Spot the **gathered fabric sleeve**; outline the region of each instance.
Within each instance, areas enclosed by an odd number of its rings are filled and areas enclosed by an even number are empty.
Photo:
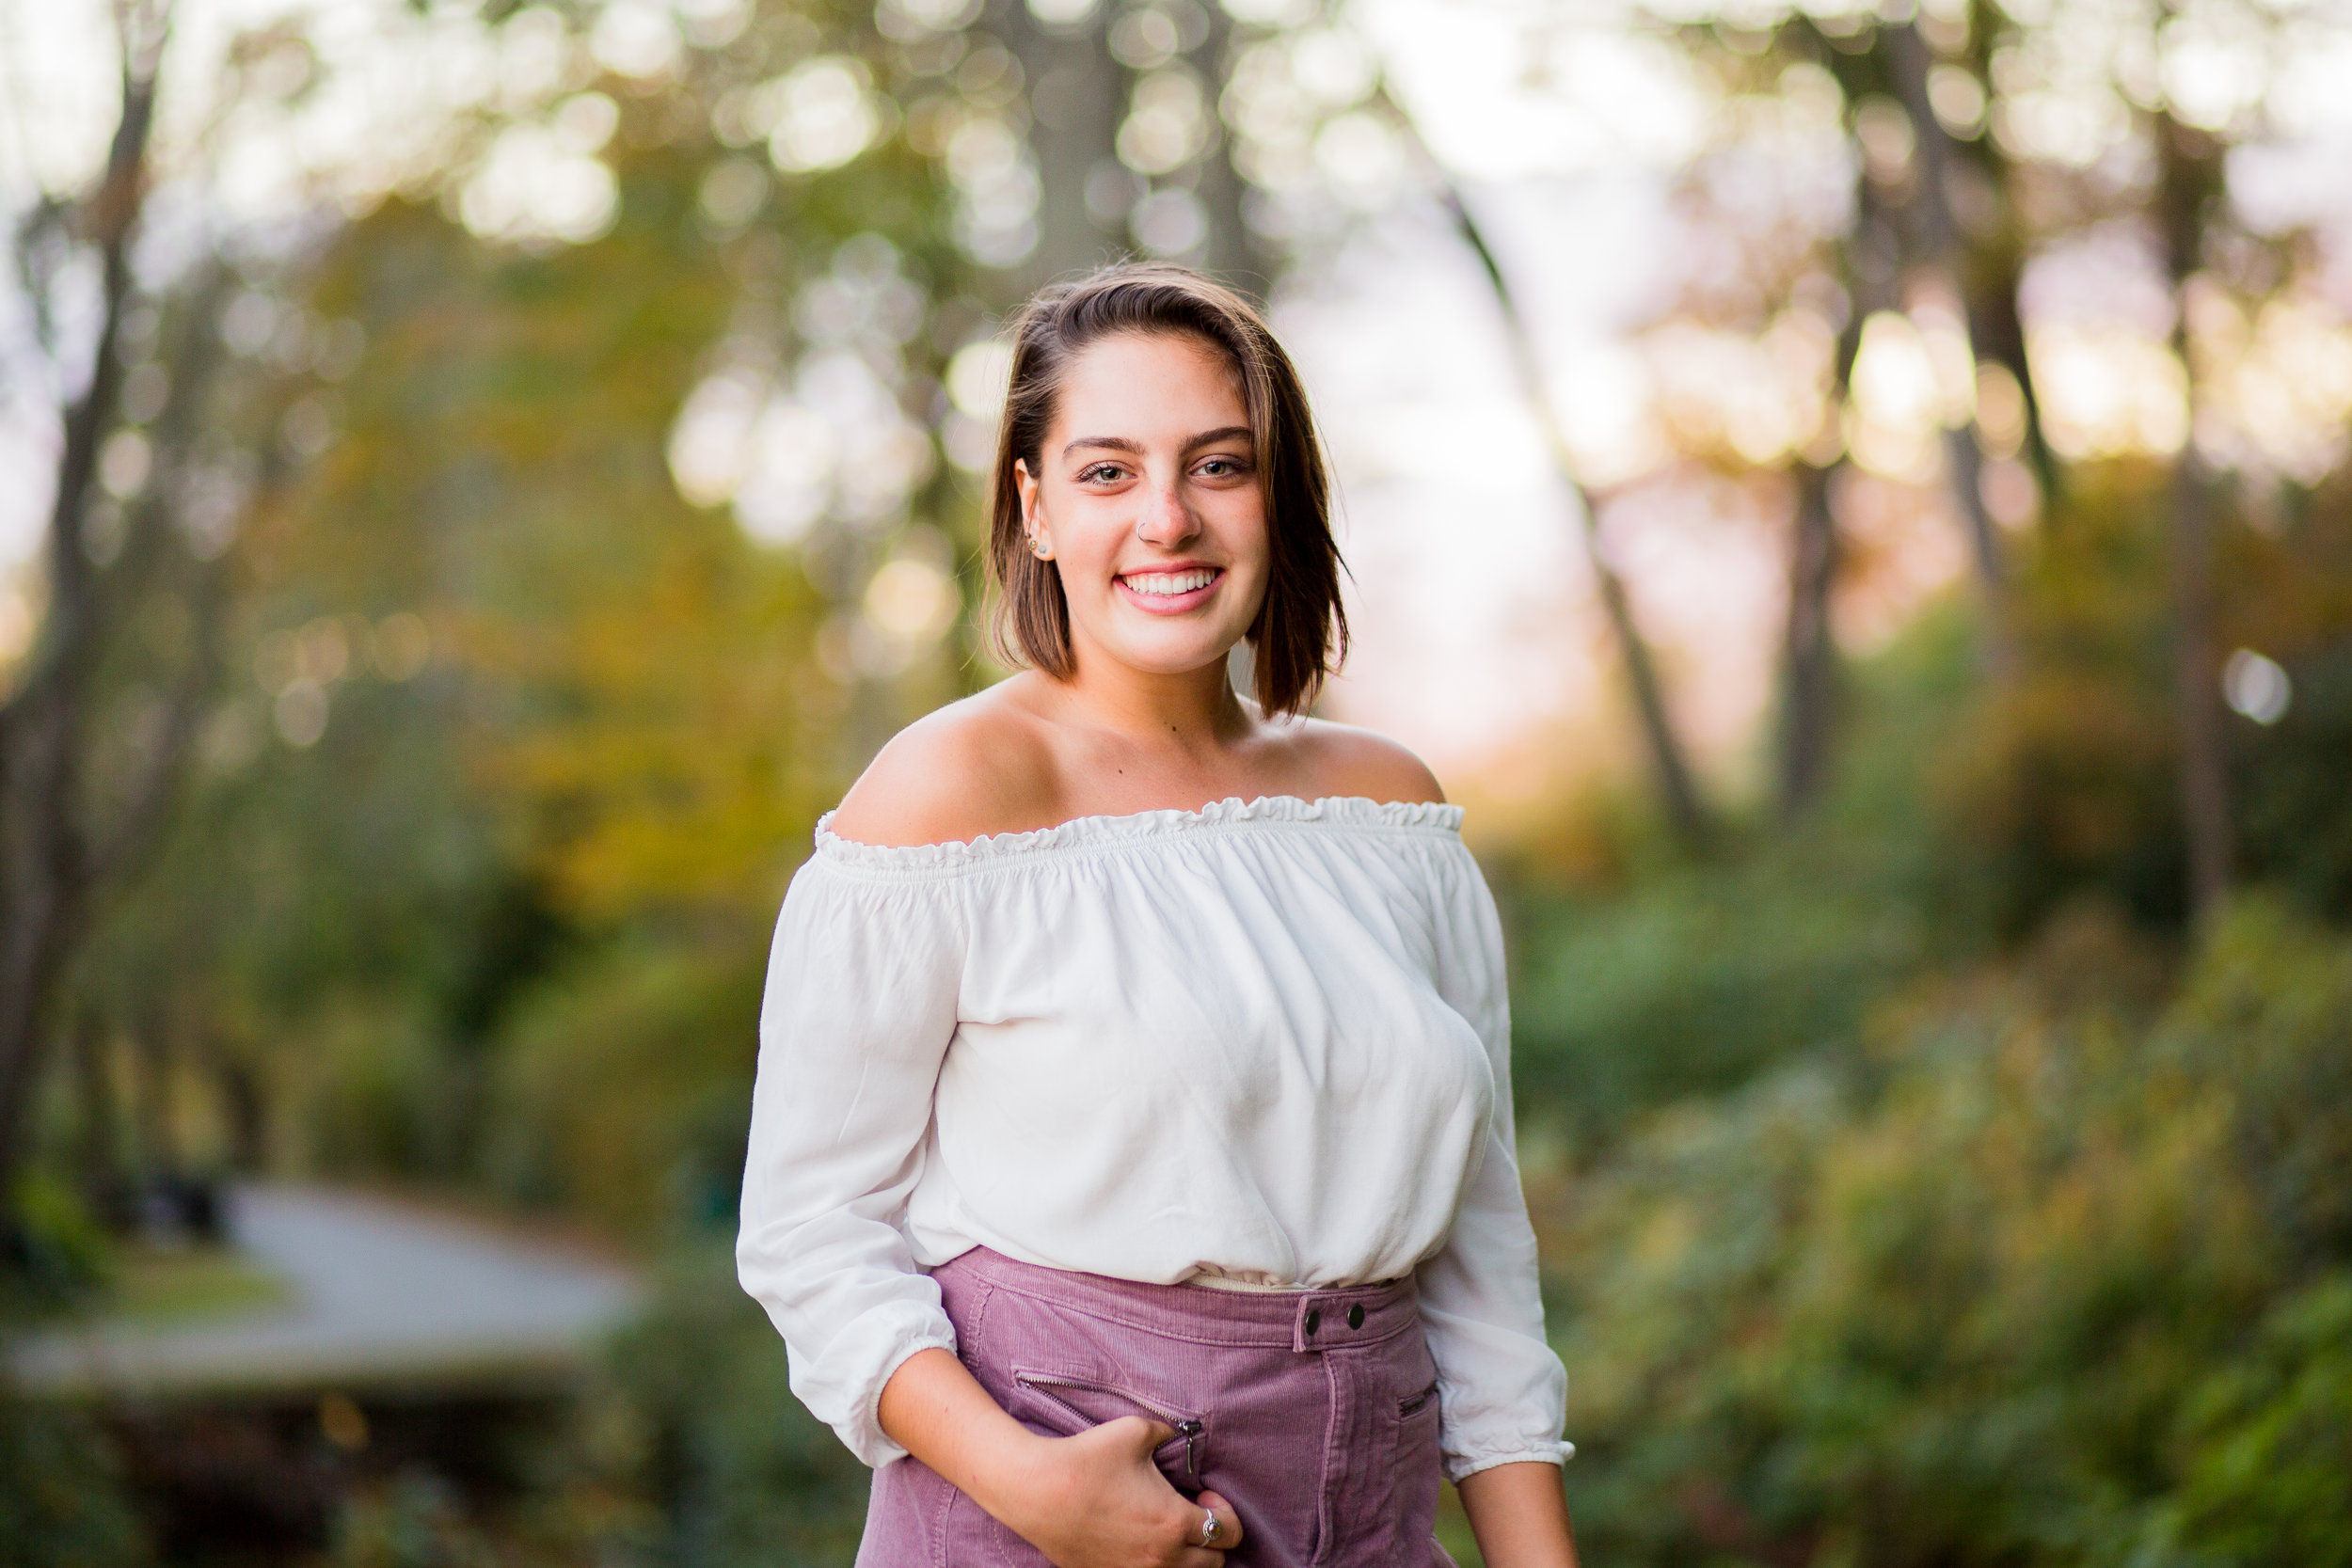
[[[1468,850],[1458,850],[1439,880],[1435,924],[1436,979],[1441,997],[1474,1026],[1488,1053],[1496,1101],[1484,1156],[1456,1212],[1446,1244],[1418,1269],[1422,1318],[1439,1379],[1443,1464],[1453,1481],[1498,1465],[1528,1461],[1562,1464],[1575,1449],[1561,1437],[1565,1412],[1566,1373],[1545,1336],[1536,1249],[1517,1167],[1511,1083],[1508,996],[1500,922],[1490,892]]]
[[[740,1285],[762,1305],[787,1344],[791,1391],[866,1465],[880,1467],[906,1451],[881,1430],[877,1407],[885,1382],[906,1359],[925,1348],[957,1348],[936,1284],[917,1267],[903,1227],[907,1196],[920,1174],[940,1066],[955,1031],[966,928],[959,888],[949,880],[881,879],[828,860],[822,850],[795,875],[782,907],[768,969],[737,1253]]]

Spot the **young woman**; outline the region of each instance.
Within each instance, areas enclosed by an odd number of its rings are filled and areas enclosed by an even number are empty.
[[[1039,295],[1020,317],[995,469],[991,557],[1007,654],[1028,669],[903,731],[825,822],[785,902],[771,960],[739,1248],[741,1279],[788,1341],[793,1391],[877,1472],[861,1566],[1424,1568],[1449,1560],[1430,1534],[1441,1472],[1454,1479],[1490,1568],[1561,1568],[1575,1561],[1560,1483],[1565,1373],[1544,1340],[1534,1243],[1514,1164],[1502,957],[1493,904],[1430,771],[1403,749],[1367,733],[1300,718],[1346,640],[1322,458],[1296,373],[1256,313],[1235,295],[1181,268],[1124,265]],[[1256,704],[1236,697],[1227,656],[1248,643]]]

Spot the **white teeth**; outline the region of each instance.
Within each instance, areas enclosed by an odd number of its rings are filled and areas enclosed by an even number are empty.
[[[1191,592],[1206,586],[1215,578],[1215,572],[1204,568],[1188,571],[1129,575],[1122,578],[1130,588],[1140,594],[1154,596],[1172,596]]]

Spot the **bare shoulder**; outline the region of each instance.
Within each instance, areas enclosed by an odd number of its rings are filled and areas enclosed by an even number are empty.
[[[842,838],[880,846],[899,847],[965,841],[996,832],[1022,831],[1052,822],[1057,791],[1051,752],[1041,722],[999,686],[938,709],[905,728],[882,749],[845,798],[830,827]]]
[[[1432,770],[1410,750],[1371,730],[1310,718],[1291,727],[1290,738],[1315,782],[1316,796],[1359,797],[1381,802],[1443,802],[1446,796]]]

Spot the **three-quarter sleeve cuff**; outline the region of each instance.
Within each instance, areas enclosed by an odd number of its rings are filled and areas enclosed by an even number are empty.
[[[791,1359],[790,1381],[793,1392],[866,1465],[876,1468],[905,1456],[907,1450],[882,1431],[878,1405],[886,1384],[903,1363],[924,1350],[936,1348],[954,1353],[958,1347],[952,1326],[937,1307],[918,1301],[898,1301],[863,1315],[818,1357]]]
[[[938,1348],[955,1354],[957,1347],[953,1334],[927,1335],[910,1341],[889,1361],[873,1384],[871,1392],[859,1415],[854,1438],[849,1429],[841,1433],[854,1453],[870,1467],[877,1468],[906,1456],[909,1451],[884,1432],[880,1421],[879,1403],[887,1383],[904,1362],[925,1350]]]
[[[1480,1471],[1513,1463],[1543,1463],[1561,1465],[1575,1455],[1575,1443],[1565,1440],[1540,1440],[1530,1444],[1447,1455],[1444,1466],[1448,1480],[1455,1483]]]

